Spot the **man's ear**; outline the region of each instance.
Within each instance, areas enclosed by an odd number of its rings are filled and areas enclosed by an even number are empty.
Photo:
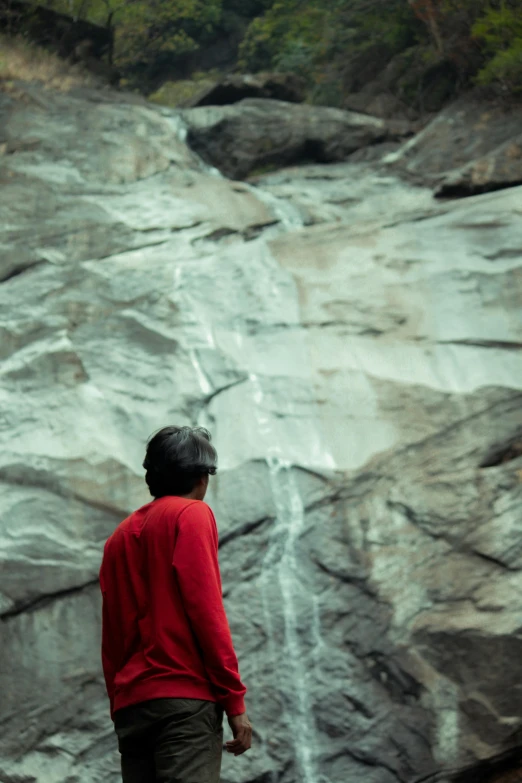
[[[203,474],[200,479],[199,482],[199,486],[204,496],[205,493],[206,495],[207,488],[208,490],[209,480],[209,475],[207,474]]]

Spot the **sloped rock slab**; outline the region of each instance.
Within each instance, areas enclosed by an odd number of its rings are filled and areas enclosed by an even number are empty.
[[[492,175],[486,172],[492,166],[489,157],[506,145],[506,153],[501,153],[500,157],[506,154],[506,165],[510,162],[507,150],[511,144],[519,145],[520,130],[522,126],[522,106],[516,106],[510,109],[492,102],[484,102],[473,96],[460,99],[449,106],[428,123],[424,129],[395,152],[388,156],[387,162],[389,166],[418,181],[439,186],[448,177],[452,177],[457,171],[468,182],[492,179]],[[491,173],[506,179],[506,169],[499,161]],[[474,162],[488,160],[488,164],[480,163],[474,176],[470,176],[467,167],[473,168]],[[465,193],[482,191],[471,191],[465,182],[463,186]],[[519,165],[514,157],[515,167]]]
[[[436,191],[436,197],[449,197],[468,196],[497,190],[522,184],[522,134],[505,143],[488,155],[482,157],[445,178]]]

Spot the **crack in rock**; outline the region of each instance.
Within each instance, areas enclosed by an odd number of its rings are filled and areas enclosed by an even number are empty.
[[[7,621],[22,614],[36,611],[47,606],[55,601],[62,600],[82,592],[94,586],[99,584],[99,578],[94,578],[80,585],[68,588],[52,593],[40,596],[30,601],[18,605],[0,614],[0,620]]]
[[[25,274],[34,269],[48,264],[45,260],[38,260],[36,261],[27,263],[27,264],[16,266],[10,269],[5,275],[0,277],[0,284],[5,283],[9,281],[14,278],[18,277]]]

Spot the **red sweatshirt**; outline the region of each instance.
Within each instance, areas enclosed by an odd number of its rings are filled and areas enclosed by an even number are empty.
[[[106,543],[100,574],[100,581],[103,599],[102,661],[112,714],[121,708],[150,699],[169,697],[201,699],[220,703],[228,715],[243,714],[245,688],[241,681],[223,601],[218,559],[218,535],[213,513],[204,502],[171,496],[156,500],[137,510],[120,525]]]

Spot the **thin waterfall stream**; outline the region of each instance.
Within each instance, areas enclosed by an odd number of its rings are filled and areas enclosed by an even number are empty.
[[[271,659],[274,682],[285,704],[289,735],[292,742],[296,778],[306,783],[329,783],[328,777],[319,774],[316,763],[317,743],[316,728],[307,684],[316,663],[315,651],[321,644],[319,611],[316,597],[308,593],[299,576],[299,539],[305,530],[305,510],[296,480],[293,455],[285,440],[285,436],[268,412],[273,379],[268,368],[263,372],[250,372],[245,382],[252,404],[253,438],[261,444],[276,513],[270,532],[268,548],[262,562],[260,581],[264,628],[268,637],[268,652]],[[199,359],[201,349],[216,351],[233,357],[238,366],[250,366],[248,325],[240,316],[233,321],[233,330],[225,333],[210,317],[190,285],[190,268],[197,261],[192,260],[179,263],[176,268],[174,298],[184,311],[192,314],[191,342],[186,347],[203,395],[207,398],[213,390]],[[278,223],[270,229],[270,234],[299,230],[304,225],[299,211],[294,205],[250,185],[249,189],[275,213]],[[276,281],[281,272],[265,245],[262,252],[264,280],[256,280],[256,284],[274,299],[274,310],[287,307],[287,300]],[[310,431],[305,435],[309,448],[308,463],[324,470],[334,468],[333,458],[322,447],[318,432]],[[302,336],[298,344],[303,368],[307,366],[307,349]],[[198,425],[213,427],[204,407],[198,415]],[[272,783],[278,783],[280,772],[273,769]],[[282,640],[276,633],[276,626],[282,630]],[[184,274],[189,274],[189,280],[184,284]]]
[[[307,685],[308,676],[301,649],[300,634],[305,630],[299,628],[297,602],[304,596],[298,575],[297,543],[304,526],[304,508],[290,465],[277,457],[268,458],[272,491],[276,505],[277,515],[271,537],[272,543],[264,563],[262,582],[267,589],[274,568],[277,575],[277,582],[282,601],[282,613],[284,621],[283,668],[280,672],[280,683],[291,683],[291,690],[285,694],[289,700],[290,729],[295,750],[295,757],[301,780],[305,783],[317,783],[326,778],[318,776],[314,755],[316,748],[316,730]],[[281,550],[282,546],[282,553],[273,567],[269,563],[274,549]],[[271,611],[266,602],[269,592],[266,588],[263,596],[266,615]]]

